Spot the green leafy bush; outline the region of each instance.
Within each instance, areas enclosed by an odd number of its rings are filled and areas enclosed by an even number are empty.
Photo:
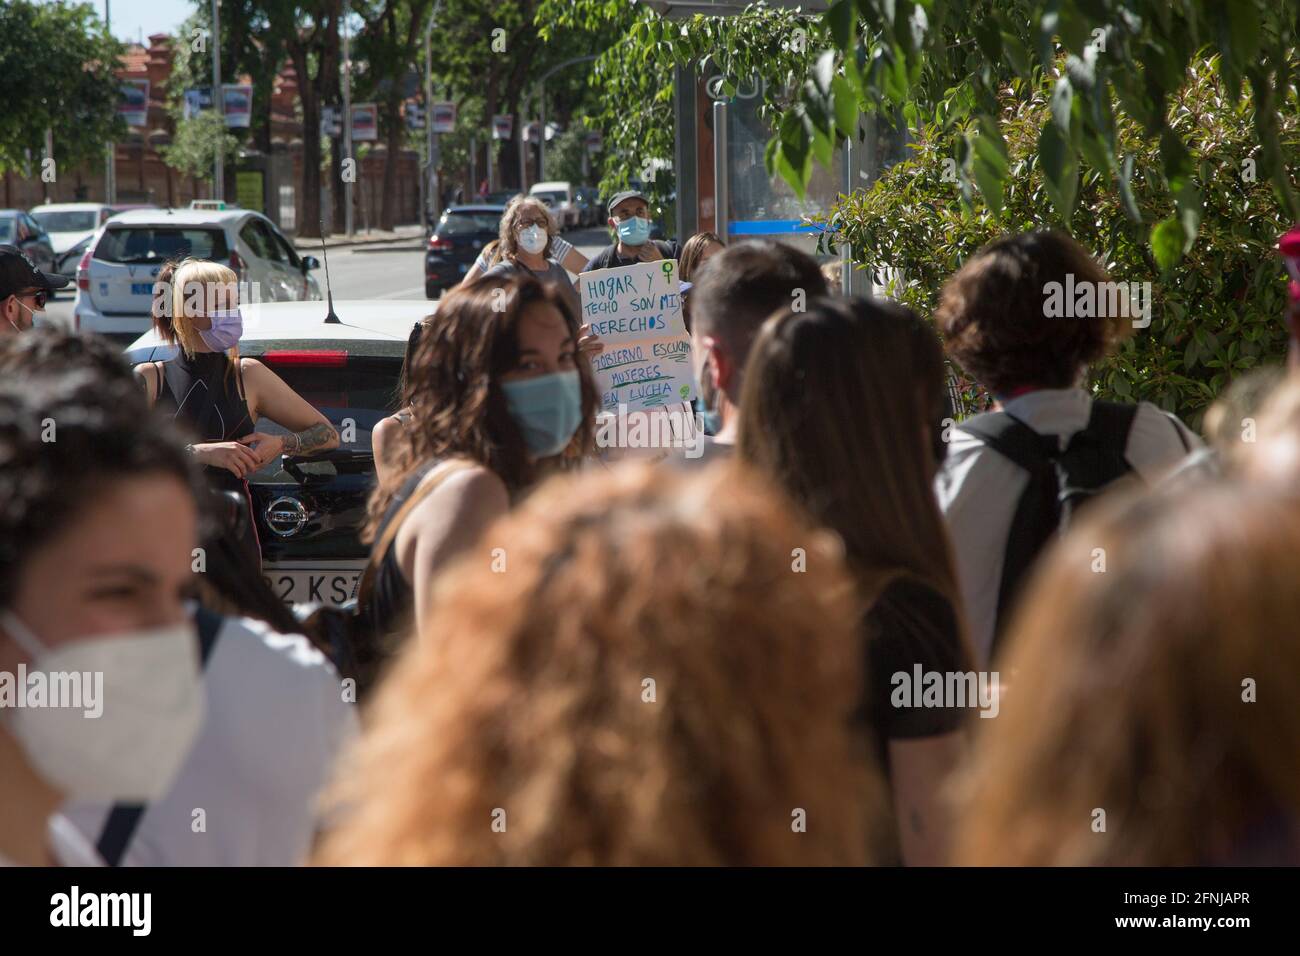
[[[1184,173],[1203,196],[1204,210],[1194,243],[1163,271],[1157,260],[1160,240],[1123,208],[1131,199],[1146,224],[1167,219],[1175,207],[1174,190],[1187,187],[1184,181],[1171,187],[1159,143],[1143,136],[1137,124],[1117,111],[1117,150],[1121,163],[1132,163],[1129,197],[1113,190],[1108,173],[1082,163],[1078,199],[1068,230],[1103,262],[1116,282],[1150,282],[1153,299],[1150,326],[1136,329],[1113,356],[1093,370],[1093,387],[1101,397],[1150,401],[1193,423],[1233,377],[1257,365],[1281,361],[1287,344],[1283,320],[1286,288],[1275,242],[1289,224],[1270,183],[1257,172],[1261,154],[1250,98],[1236,102],[1224,95],[1217,65],[1212,59],[1193,63],[1183,91],[1169,105],[1169,126],[1188,146]],[[890,293],[925,315],[932,312],[945,279],[983,245],[1004,233],[1062,225],[1040,165],[1039,136],[1050,117],[1052,80],[1050,76],[1034,89],[1014,82],[1000,96],[1000,118],[1008,168],[1002,210],[997,216],[985,205],[962,200],[963,178],[950,152],[966,131],[959,128],[946,134],[939,123],[924,124],[910,145],[913,156],[889,169],[868,189],[843,198],[835,213],[839,241],[850,243],[855,261],[894,277]],[[1281,118],[1277,145],[1285,157],[1300,156],[1300,120],[1293,114]]]

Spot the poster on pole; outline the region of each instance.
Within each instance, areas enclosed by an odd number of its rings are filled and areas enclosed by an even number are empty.
[[[353,104],[352,111],[351,137],[353,142],[374,141],[378,139],[377,124],[377,106],[373,103]]]
[[[212,92],[210,87],[197,87],[185,91],[183,106],[183,119],[188,120],[194,118],[202,112],[211,109],[213,105]]]
[[[659,409],[690,401],[696,396],[690,357],[690,341],[682,315],[676,260],[666,259],[580,274],[579,284],[583,321],[605,342],[604,352],[591,358],[603,411],[621,411]]]
[[[454,132],[457,115],[456,104],[452,102],[436,102],[432,104],[431,119],[433,132],[442,134]]]
[[[598,131],[590,131],[585,135],[584,142],[586,149],[589,153],[599,151],[602,145],[602,134]]]
[[[492,135],[494,140],[508,140],[512,138],[514,115],[506,114],[504,115],[494,115],[492,118]]]
[[[228,128],[249,128],[251,121],[251,113],[253,93],[253,87],[248,84],[222,84],[222,100],[225,123]]]
[[[147,123],[147,119],[150,84],[149,79],[126,79],[121,82],[118,113],[129,127],[144,127]]]

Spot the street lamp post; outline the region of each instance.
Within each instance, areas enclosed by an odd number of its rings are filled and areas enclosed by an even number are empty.
[[[545,93],[545,81],[556,73],[572,65],[583,62],[588,62],[596,59],[598,55],[593,54],[573,58],[561,63],[544,73],[537,83],[540,102],[539,162],[540,167],[539,176],[545,176],[546,108]],[[523,173],[524,166],[522,137],[521,135],[520,164],[521,184],[524,180]],[[530,103],[531,99],[525,101]]]
[[[224,98],[221,87],[220,44],[219,0],[212,0],[213,35],[212,39],[213,53],[213,102],[218,116],[223,118],[223,124],[217,136],[214,163],[213,197],[217,200],[224,199],[224,161],[223,152],[224,132]]]
[[[116,201],[115,190],[115,143],[111,140],[106,144],[105,187],[105,202],[110,205]],[[111,15],[110,0],[105,0],[105,23],[106,31],[111,35]]]
[[[351,94],[350,29],[348,23],[350,12],[350,3],[345,0],[343,18],[344,35],[343,42],[343,67],[344,79],[343,94],[344,104],[343,108],[344,156],[345,166],[353,157]],[[354,233],[354,223],[352,199],[352,181],[355,177],[356,168],[353,163],[350,176],[344,176],[345,232],[350,238]]]
[[[435,0],[426,24],[425,35],[425,58],[426,62],[425,93],[425,116],[427,140],[427,168],[421,182],[428,181],[429,206],[433,212],[430,218],[435,223],[440,213],[440,180],[438,174],[440,162],[440,146],[438,134],[434,130],[432,104],[433,106],[432,54],[431,39],[436,19],[442,4],[442,0]],[[430,225],[426,218],[422,224],[428,236]],[[421,216],[426,217],[429,211],[422,205]]]

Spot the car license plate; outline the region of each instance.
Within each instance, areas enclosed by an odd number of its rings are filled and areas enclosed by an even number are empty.
[[[131,283],[131,294],[136,295],[148,295],[152,293],[153,287],[153,283]]]
[[[288,604],[317,602],[335,606],[343,604],[351,598],[360,575],[364,569],[364,564],[359,563],[355,565],[343,565],[308,567],[264,567],[264,576],[268,584],[282,601]]]

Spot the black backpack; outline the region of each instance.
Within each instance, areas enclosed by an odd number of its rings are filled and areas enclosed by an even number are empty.
[[[993,646],[995,650],[1026,576],[1035,559],[1059,530],[1068,527],[1078,511],[1107,487],[1134,470],[1124,454],[1138,406],[1094,401],[1087,427],[1074,434],[1062,450],[1058,435],[1042,435],[1007,412],[987,412],[962,422],[958,427],[979,439],[1026,472],[1029,480],[1019,499],[1008,534],[999,589]]]

